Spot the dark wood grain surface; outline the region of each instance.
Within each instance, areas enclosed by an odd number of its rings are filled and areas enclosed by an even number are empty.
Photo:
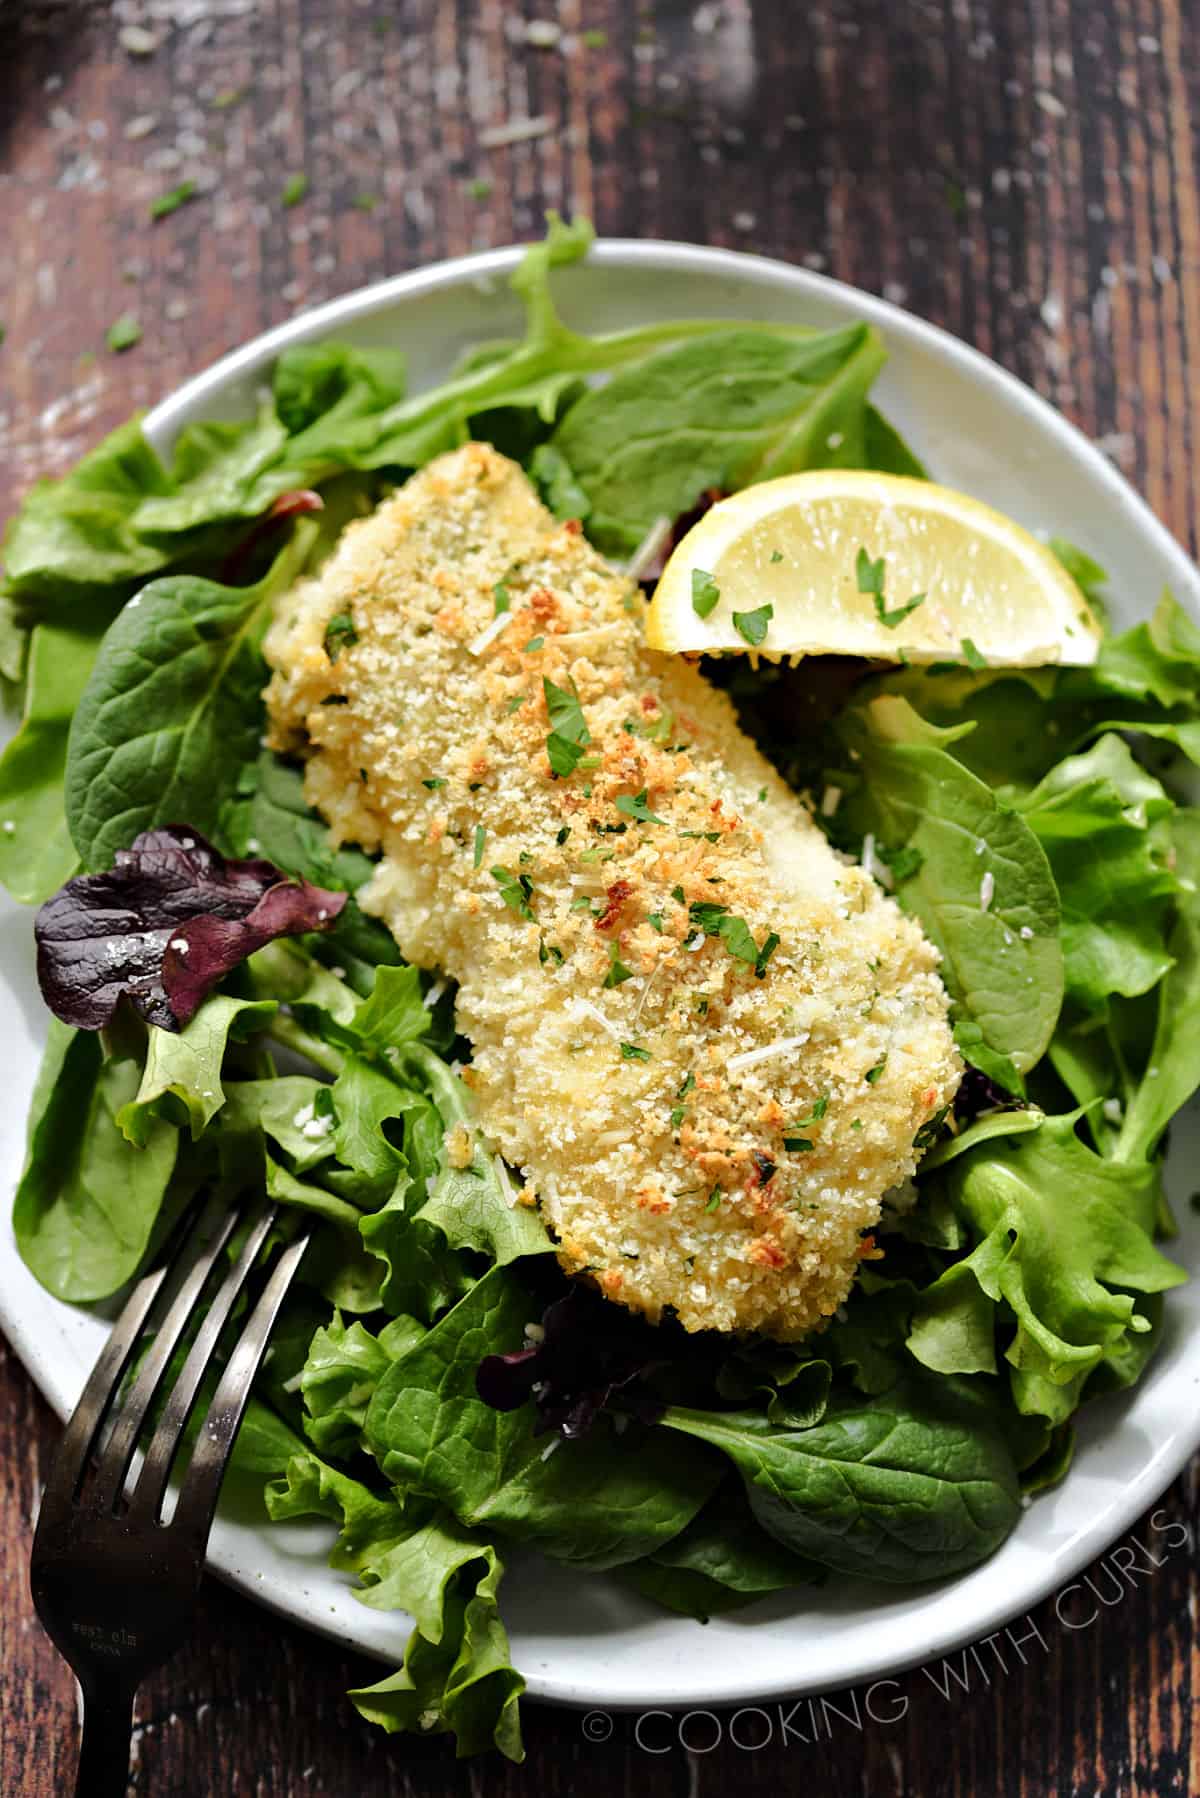
[[[1176,534],[1195,551],[1198,507],[1190,355],[1200,333],[1200,65],[1192,0],[704,0],[115,0],[8,0],[0,45],[0,502],[68,464],[105,429],[234,345],[318,300],[438,257],[536,235],[544,208],[590,212],[601,232],[679,238],[763,250],[883,293],[977,344],[1048,397],[1104,446]],[[703,1720],[648,1726],[639,1748],[632,1717],[604,1724],[530,1704],[525,1767],[455,1763],[444,1741],[382,1740],[360,1722],[342,1695],[364,1665],[210,1583],[192,1646],[140,1694],[131,1791],[152,1794],[543,1794],[775,1792],[996,1795],[1200,1793],[1200,1671],[1195,1560],[1182,1528],[1200,1523],[1195,1465],[1124,1545],[1093,1569],[1096,1599],[1081,1591],[958,1662],[960,1684],[939,1667],[904,1675],[864,1712],[768,1713],[774,1741],[757,1751]],[[34,1622],[24,1583],[31,1515],[56,1426],[27,1376],[0,1342],[0,1794],[33,1798],[70,1789],[75,1715],[72,1681]],[[149,204],[184,179],[199,197],[156,224]],[[129,313],[144,335],[122,355],[105,348],[106,330]],[[489,148],[489,132],[520,119],[536,121],[528,142]],[[755,1744],[767,1726],[743,1717],[732,1734]],[[284,183],[302,173],[308,194],[285,207]]]

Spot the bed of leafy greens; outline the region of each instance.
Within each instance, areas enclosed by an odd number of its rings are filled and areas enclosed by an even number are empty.
[[[569,330],[550,301],[551,267],[586,253],[590,229],[555,222],[512,279],[527,308],[522,340],[481,344],[442,388],[407,398],[402,354],[320,343],[286,350],[256,419],[189,427],[164,466],[133,419],[59,481],[37,486],[8,531],[0,663],[24,716],[0,763],[0,877],[18,900],[42,905],[43,987],[55,1005],[13,1218],[21,1254],[50,1292],[79,1303],[117,1292],[189,1197],[267,1192],[315,1230],[237,1450],[276,1519],[321,1513],[339,1527],[332,1564],[356,1577],[364,1604],[412,1616],[401,1669],[352,1698],[384,1728],[452,1731],[462,1754],[493,1746],[520,1758],[519,1694],[498,1600],[509,1550],[527,1544],[586,1573],[610,1570],[651,1601],[700,1618],[823,1577],[917,1581],[956,1574],[991,1553],[1016,1523],[1023,1495],[1064,1473],[1077,1407],[1140,1376],[1161,1330],[1161,1294],[1184,1276],[1154,1243],[1172,1227],[1159,1176],[1165,1129],[1200,1081],[1200,816],[1178,800],[1175,765],[1200,759],[1200,635],[1169,597],[1085,670],[895,669],[806,685],[806,668],[720,664],[746,724],[813,806],[838,848],[863,852],[940,949],[968,1073],[953,1114],[925,1128],[916,1206],[889,1211],[853,1296],[827,1332],[795,1347],[654,1329],[561,1277],[539,1217],[512,1202],[510,1176],[474,1131],[449,990],[402,964],[391,937],[353,901],[371,863],[354,848],[334,849],[303,799],[300,770],[262,750],[262,638],[274,594],[319,561],[345,524],[434,454],[476,435],[520,458],[557,514],[577,517],[605,553],[629,556],[659,516],[683,517],[709,492],[820,464],[924,472],[867,398],[885,351],[868,326],[823,331],[692,320],[590,339]],[[197,926],[211,954],[208,973],[173,1012],[175,933]],[[473,1132],[470,1166],[451,1166],[444,1137],[459,1122]],[[1097,600],[1103,573],[1065,543],[1059,553]]]

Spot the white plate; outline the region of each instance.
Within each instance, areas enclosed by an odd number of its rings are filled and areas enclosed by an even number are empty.
[[[872,1679],[985,1635],[1069,1579],[1153,1503],[1200,1442],[1200,1287],[1200,1281],[1168,1295],[1166,1337],[1148,1375],[1133,1393],[1087,1409],[1074,1468],[1061,1488],[1036,1500],[1009,1541],[983,1567],[932,1589],[848,1587],[834,1577],[825,1590],[773,1598],[707,1627],[659,1613],[605,1577],[583,1578],[529,1558],[512,1570],[503,1595],[514,1660],[537,1698],[611,1708],[717,1704],[825,1690]],[[1116,624],[1122,628],[1148,613],[1165,584],[1200,618],[1200,573],[1103,456],[1046,404],[980,355],[922,321],[828,279],[759,258],[681,245],[610,240],[557,278],[557,295],[571,324],[595,332],[686,314],[837,325],[864,318],[881,328],[892,355],[876,391],[878,401],[943,481],[967,489],[1037,530],[1068,535],[1110,570]],[[444,377],[464,346],[517,329],[519,314],[503,283],[519,252],[504,249],[399,277],[316,309],[221,361],[151,413],[146,430],[161,452],[187,422],[246,413],[273,357],[287,344],[333,335],[405,349],[416,389]],[[404,1647],[406,1620],[366,1610],[323,1564],[328,1531],[299,1525],[264,1527],[224,1514],[209,1550],[214,1571],[287,1617],[395,1663]],[[37,1286],[15,1253],[5,1210],[0,1236],[0,1325],[59,1414],[73,1405],[103,1339],[104,1321],[54,1301]],[[0,1030],[7,1097],[0,1120],[0,1190],[11,1195],[22,1159],[24,1117],[45,1024],[33,976],[31,917],[6,902],[0,910],[0,976],[9,991]],[[1200,1265],[1200,1220],[1185,1203],[1200,1149],[1195,1110],[1174,1127],[1168,1179],[1183,1231],[1171,1252],[1193,1269]]]

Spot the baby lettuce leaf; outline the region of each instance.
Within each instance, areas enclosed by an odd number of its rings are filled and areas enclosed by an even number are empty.
[[[669,1609],[705,1622],[712,1616],[745,1606],[763,1595],[816,1581],[820,1570],[773,1538],[756,1522],[741,1487],[726,1483],[683,1531],[648,1557],[621,1570],[623,1579],[648,1598]]]
[[[1017,807],[1046,851],[1062,905],[1062,938],[1066,994],[1085,1011],[1103,1010],[1111,994],[1136,995],[1147,991],[1161,980],[1172,960],[1166,944],[1166,916],[1179,884],[1167,867],[1170,839],[1154,827],[1175,808],[1160,783],[1136,762],[1123,738],[1105,733],[1088,751],[1061,761]]]
[[[386,1478],[403,1489],[436,1498],[467,1525],[515,1537],[571,1564],[597,1571],[642,1558],[679,1533],[706,1501],[720,1474],[719,1462],[701,1450],[686,1451],[661,1431],[631,1422],[618,1444],[607,1417],[581,1440],[566,1442],[534,1435],[531,1409],[501,1413],[478,1399],[475,1374],[484,1353],[516,1351],[536,1304],[522,1282],[508,1268],[493,1268],[412,1348],[398,1358],[383,1377],[368,1408],[365,1440]]]
[[[0,881],[19,903],[41,903],[78,868],[79,857],[68,830],[64,809],[63,786],[70,723],[97,652],[99,637],[83,631],[43,624],[34,629],[30,646],[23,723],[0,757]]]
[[[511,1761],[523,1761],[518,1702],[525,1682],[511,1665],[509,1646],[496,1598],[505,1567],[496,1548],[477,1533],[469,1532],[439,1509],[422,1531],[366,1567],[367,1577],[377,1572],[380,1580],[359,1593],[364,1603],[380,1609],[403,1608],[416,1618],[401,1670],[374,1685],[351,1690],[350,1697],[361,1715],[388,1731],[417,1730],[453,1733],[460,1758],[496,1747]]]
[[[193,1140],[197,1140],[226,1100],[220,1074],[229,1041],[241,1040],[261,1029],[277,1010],[273,1003],[248,1001],[221,994],[209,997],[182,1031],[174,1033],[150,1026],[146,1057],[136,1098],[119,1113],[117,1122],[130,1143],[144,1148],[155,1119],[163,1117],[180,1127],[188,1125]]]
[[[245,1138],[261,1131],[282,1153],[291,1172],[302,1177],[334,1154],[333,1130],[320,1126],[322,1096],[328,1098],[329,1088],[325,1083],[307,1075],[280,1075],[268,1078],[231,1080],[225,1085],[221,1122],[221,1145],[227,1161],[246,1152]],[[220,999],[210,999],[198,1015],[199,1020]]]
[[[853,774],[836,778],[851,789],[839,814],[839,828],[861,838],[869,830],[890,852],[903,846],[915,852],[912,871],[898,883],[897,898],[943,954],[941,972],[962,1022],[977,1027],[992,1062],[983,1071],[1000,1073],[994,1058],[1007,1059],[1021,1075],[1034,1066],[1046,1049],[1061,1007],[1063,980],[1059,901],[1046,855],[1029,825],[943,746],[955,736],[926,724],[902,698],[885,695],[848,710],[837,723],[838,735],[852,755]],[[973,1036],[964,1033],[961,1046],[972,1060]]]
[[[1195,1092],[1200,1081],[1200,810],[1180,810],[1172,823],[1180,894],[1176,917],[1167,945],[1173,963],[1158,988],[1154,1034],[1141,1082],[1127,1106],[1116,1153],[1121,1161],[1135,1164],[1155,1151],[1170,1120]]]
[[[1091,1152],[1075,1133],[1076,1114],[1045,1118],[1034,1132],[990,1138],[948,1165],[939,1176],[976,1246],[919,1296],[909,1348],[916,1357],[941,1373],[987,1371],[991,1364],[987,1314],[977,1294],[982,1293],[992,1310],[1002,1300],[1016,1317],[1017,1331],[1005,1351],[1017,1410],[1062,1423],[1077,1406],[1084,1381],[1105,1355],[1147,1327],[1133,1295],[1161,1292],[1185,1280],[1184,1271],[1161,1254],[1152,1241],[1159,1194],[1159,1170],[1150,1164],[1118,1164]]]
[[[630,555],[659,516],[674,519],[689,511],[707,488],[731,491],[758,479],[837,462],[861,465],[866,457],[863,426],[865,396],[886,355],[872,328],[857,325],[799,336],[785,336],[759,327],[716,331],[696,341],[659,350],[577,400],[557,427],[550,446],[560,460],[559,490],[566,470],[588,498],[587,534],[606,554]],[[831,452],[829,438],[841,434],[839,447]]]
[[[266,1487],[267,1509],[276,1521],[314,1514],[335,1518],[341,1529],[330,1561],[335,1568],[356,1572],[363,1582],[356,1595],[373,1608],[406,1610],[414,1621],[401,1671],[350,1696],[362,1715],[388,1730],[454,1732],[460,1756],[497,1746],[512,1760],[522,1759],[518,1702],[525,1683],[512,1667],[496,1598],[504,1566],[488,1538],[468,1531],[444,1511],[427,1503],[379,1498],[359,1482],[309,1453],[292,1457],[283,1478]]]
[[[960,1385],[910,1376],[874,1399],[842,1401],[812,1430],[779,1430],[759,1412],[720,1413],[671,1408],[663,1419],[666,1426],[722,1449],[742,1474],[753,1513],[762,1527],[792,1551],[848,1575],[905,1584],[962,1572],[988,1556],[1010,1532],[1019,1514],[1019,1486],[1012,1456],[986,1405]]]
[[[401,1065],[415,1074],[432,1097],[447,1131],[458,1129],[468,1133],[471,1161],[460,1167],[444,1155],[429,1198],[422,1210],[423,1221],[439,1228],[452,1248],[477,1250],[502,1266],[522,1256],[551,1252],[554,1246],[537,1210],[518,1202],[516,1189],[494,1153],[489,1152],[476,1129],[469,1091],[461,1079],[430,1051],[416,1045],[405,1052]]]
[[[283,351],[273,369],[272,390],[276,414],[288,435],[296,436],[320,420],[329,428],[376,412],[402,398],[405,390],[405,358],[400,351],[387,348],[362,349],[329,342],[294,345]]]
[[[20,1254],[42,1285],[59,1299],[82,1303],[113,1294],[135,1272],[147,1245],[175,1165],[179,1133],[160,1118],[148,1121],[142,1147],[134,1147],[123,1134],[117,1119],[138,1092],[140,1069],[134,1060],[105,1059],[97,1035],[75,1031],[52,1018],[46,1048],[31,1102],[26,1163],[15,1195],[13,1225]]]
[[[1056,697],[1079,701],[1122,699],[1136,703],[1151,703],[1160,708],[1187,706],[1194,708],[1200,688],[1200,632],[1169,592],[1165,592],[1151,618],[1118,636],[1103,640],[1094,665],[1062,671],[1056,684]]]
[[[299,1378],[305,1409],[304,1430],[320,1454],[346,1459],[358,1448],[368,1405],[379,1382],[393,1360],[421,1338],[425,1327],[416,1319],[402,1316],[391,1319],[376,1337],[358,1320],[347,1326],[336,1311],[331,1322],[315,1331]]]
[[[105,635],[70,728],[65,783],[67,819],[76,849],[88,869],[104,869],[134,836],[157,825],[184,820],[202,834],[217,837],[243,767],[257,757],[262,725],[263,666],[259,647],[273,595],[287,587],[303,565],[312,541],[312,527],[302,521],[267,575],[253,587],[233,588],[193,576],[172,576],[150,584],[129,602]]]

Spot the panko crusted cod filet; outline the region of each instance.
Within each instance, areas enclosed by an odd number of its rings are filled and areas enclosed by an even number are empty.
[[[871,1242],[884,1194],[915,1171],[915,1135],[953,1097],[960,1075],[934,948],[862,869],[833,852],[801,803],[740,731],[728,700],[687,663],[643,647],[638,589],[591,549],[576,522],[555,523],[518,465],[475,442],[432,462],[370,516],[349,526],[319,575],[282,596],[266,642],[272,746],[307,757],[305,792],[337,838],[383,855],[359,902],[386,921],[408,960],[453,976],[481,1129],[526,1181],[522,1201],[540,1205],[568,1273],[588,1273],[608,1297],[656,1319],[670,1306],[685,1326],[800,1338],[834,1314]],[[559,759],[578,764],[559,778],[547,757],[554,730]]]

